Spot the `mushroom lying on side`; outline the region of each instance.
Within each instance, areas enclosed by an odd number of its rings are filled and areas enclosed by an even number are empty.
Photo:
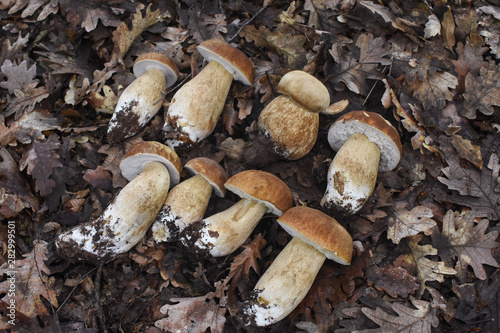
[[[330,95],[325,85],[313,76],[300,70],[295,70],[285,74],[281,79],[277,88],[280,95],[272,100],[261,112],[258,119],[259,135],[245,153],[244,160],[253,165],[259,166],[263,163],[262,150],[270,150],[276,157],[291,160],[295,160],[303,157],[311,150],[316,141],[319,128],[319,113],[327,108],[330,103]]]
[[[250,323],[260,326],[266,326],[277,322],[289,315],[307,294],[324,262],[328,258],[344,265],[350,264],[353,250],[353,241],[348,232],[333,218],[315,209],[303,206],[298,206],[290,209],[276,220],[293,238],[280,253],[259,280],[254,288],[254,298],[248,302],[244,311],[245,315],[249,316]]]
[[[352,111],[342,116],[333,123],[328,133],[328,142],[334,150],[338,151],[330,165],[328,173],[327,188],[320,204],[326,209],[340,215],[347,216],[355,213],[361,209],[375,188],[378,171],[384,172],[393,170],[399,164],[402,148],[398,132],[390,123],[377,113],[364,111]]]
[[[242,200],[227,209],[191,225],[193,228],[186,228],[184,234],[181,238],[184,244],[189,246],[193,245],[196,250],[203,253],[207,250],[212,257],[219,257],[228,255],[242,245],[252,232],[265,213],[271,213],[278,216],[293,206],[292,194],[287,185],[277,177],[265,171],[251,170],[246,170],[235,175],[228,179],[224,186],[230,191],[240,196]]]
[[[220,39],[211,39],[205,41],[198,46],[198,51],[209,63],[190,81],[184,85],[176,92],[166,113],[165,131],[169,131],[169,127],[180,133],[178,141],[172,140],[169,144],[174,145],[184,142],[191,144],[197,143],[210,135],[215,128],[227,98],[233,79],[252,86],[254,78],[253,63],[243,52]]]
[[[56,246],[60,255],[68,260],[105,261],[112,259],[117,255],[128,251],[142,239],[160,210],[167,196],[169,187],[173,186],[179,182],[182,166],[177,154],[167,146],[156,142],[141,142],[130,149],[126,154],[120,164],[123,176],[130,181],[119,193],[96,220],[77,225],[59,235],[56,240]]]
[[[122,92],[115,108],[115,112],[110,120],[108,127],[107,138],[110,143],[115,143],[138,133],[141,128],[158,112],[161,107],[166,88],[171,86],[177,81],[178,73],[178,67],[166,56],[159,53],[146,53],[139,56],[134,63],[133,70],[136,79]]]
[[[223,198],[227,192],[223,184],[228,180],[228,176],[224,169],[216,162],[208,158],[203,157],[199,157],[190,160],[185,164],[184,168],[190,171],[194,176],[176,185],[169,193],[163,206],[152,227],[153,238],[158,242],[169,241],[173,241],[177,239],[180,232],[184,230],[186,226],[194,222],[199,221],[204,217],[213,190],[216,195]]]

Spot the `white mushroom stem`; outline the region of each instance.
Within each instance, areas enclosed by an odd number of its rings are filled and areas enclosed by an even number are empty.
[[[326,258],[324,254],[298,237],[294,237],[280,253],[259,280],[254,289],[256,293],[256,301],[246,310],[253,318],[257,326],[265,326],[270,325],[281,320],[290,314],[303,299],[307,294]]]
[[[194,143],[198,142],[211,134],[215,127],[222,111],[233,80],[233,75],[226,70],[221,64],[216,61],[212,60],[204,67],[202,71],[180,89],[177,92],[173,97],[168,110],[168,121],[174,128],[188,136],[189,140]]]
[[[378,146],[370,141],[363,133],[357,133],[350,136],[345,142],[335,156],[329,168],[328,175],[328,183],[326,191],[320,205],[330,208],[336,209],[348,215],[356,213],[362,207],[373,191],[375,187],[378,172],[380,156],[380,150]]]
[[[202,249],[208,249],[210,253],[213,257],[218,257],[227,255],[231,253],[244,243],[260,220],[268,210],[267,206],[257,201],[246,199],[241,199],[240,201],[224,211],[211,216],[203,220],[205,225],[200,231],[200,237],[196,242],[196,246]]]
[[[170,177],[167,168],[161,162],[150,162],[145,166],[143,171],[122,189],[98,219],[79,225],[61,234],[57,239],[56,244],[61,252],[66,257],[87,260],[107,260],[119,254],[127,252],[143,238],[165,201],[170,183]]]
[[[165,73],[159,68],[151,67],[136,79],[122,92],[115,108],[115,112],[110,121],[108,132],[112,130],[116,126],[122,126],[124,131],[130,131],[126,124],[121,123],[125,121],[119,116],[126,116],[132,121],[136,122],[138,127],[141,127],[145,124],[158,112],[162,105],[163,96],[166,88]],[[132,118],[131,112],[134,116]]]
[[[213,186],[202,176],[197,174],[175,186],[169,193],[165,202],[152,227],[152,232],[154,237],[157,242],[170,241],[177,237],[178,233],[182,231],[188,225],[194,222],[199,221],[204,217],[212,192]]]

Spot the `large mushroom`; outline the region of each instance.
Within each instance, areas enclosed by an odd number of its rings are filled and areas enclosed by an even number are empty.
[[[245,307],[244,312],[249,318],[249,322],[258,326],[267,326],[282,320],[291,313],[307,294],[324,262],[327,258],[343,265],[350,265],[353,249],[353,241],[348,232],[333,218],[315,209],[303,206],[297,206],[288,210],[276,220],[293,238],[279,254],[259,280],[254,288],[254,294]]]
[[[400,160],[402,148],[398,132],[387,120],[377,113],[364,111],[352,111],[342,116],[332,124],[327,135],[330,146],[337,152],[329,167],[326,191],[321,201],[321,205],[326,209],[342,216],[346,216],[354,214],[361,209],[374,190],[378,173],[394,170]]]
[[[311,150],[316,141],[319,128],[319,113],[325,110],[330,105],[330,95],[324,84],[312,75],[300,70],[296,70],[286,73],[280,80],[277,89],[281,94],[272,100],[261,112],[258,119],[258,125],[259,133],[257,139],[245,152],[244,159],[252,165],[260,166],[266,161],[262,157],[262,150],[271,151],[276,157],[291,160],[295,160],[303,157]]]
[[[246,85],[252,85],[254,78],[254,70],[252,61],[240,50],[220,39],[211,39],[205,41],[198,46],[199,53],[209,62],[195,77],[180,88],[173,97],[166,116],[165,131],[171,128],[180,133],[178,139],[173,141],[169,144],[173,145],[183,142],[191,144],[199,142],[211,134],[217,123],[228,95],[233,79],[241,82]]]
[[[173,241],[177,239],[179,234],[191,223],[201,220],[204,216],[213,191],[218,197],[224,197],[227,189],[223,186],[229,177],[223,168],[213,160],[205,157],[198,157],[188,161],[183,167],[188,170],[194,175],[178,184],[169,192],[165,202],[152,227],[153,238],[158,242]]]
[[[180,181],[181,163],[176,153],[169,147],[157,142],[142,142],[133,146],[126,154],[120,164],[123,176],[130,181],[118,194],[107,207],[99,218],[73,227],[60,234],[56,240],[56,245],[61,256],[71,261],[79,260],[92,261],[107,261],[119,254],[127,252],[142,239],[160,210],[166,198],[169,188]]]
[[[116,106],[115,111],[109,122],[107,136],[109,142],[115,143],[138,133],[141,128],[158,112],[161,107],[166,88],[171,86],[177,81],[178,73],[178,69],[174,62],[164,55],[159,53],[152,52],[140,55],[136,60],[133,67],[133,72],[136,78],[121,94]]]
[[[247,170],[236,174],[228,179],[224,186],[230,191],[240,196],[241,200],[227,209],[191,225],[194,228],[186,228],[181,240],[187,245],[191,245],[200,252],[207,252],[214,257],[220,257],[230,254],[244,243],[266,212],[279,216],[292,207],[293,203],[292,193],[286,184],[276,176],[265,171],[253,170]]]

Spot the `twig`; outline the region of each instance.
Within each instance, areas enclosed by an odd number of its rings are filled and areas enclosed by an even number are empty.
[[[238,31],[226,42],[230,42],[234,40],[239,34],[243,29],[246,26],[255,20],[255,18],[263,12],[274,0],[272,0],[267,4],[259,9],[259,11],[255,14],[238,29]]]
[[[83,275],[78,281],[72,289],[68,295],[55,312],[57,314],[69,299],[74,291],[78,286],[83,279],[91,273],[97,269],[97,266],[95,267]]]
[[[103,333],[108,333],[105,316],[103,315],[102,310],[101,303],[100,298],[101,300],[101,282],[103,266],[103,262],[101,260],[98,265],[97,270],[94,286],[95,288],[95,292],[94,307],[96,311],[97,321],[99,327],[99,331]]]

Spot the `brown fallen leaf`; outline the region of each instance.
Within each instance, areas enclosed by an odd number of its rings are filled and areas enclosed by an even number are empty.
[[[483,165],[483,162],[481,154],[481,146],[473,145],[470,140],[465,139],[461,136],[456,134],[452,134],[450,138],[450,142],[457,151],[460,157],[465,159],[475,165],[478,169],[482,169]]]
[[[396,202],[391,209],[395,217],[387,219],[388,229],[388,238],[392,240],[393,243],[398,244],[404,238],[416,235],[421,232],[427,235],[431,235],[432,229],[438,224],[432,219],[433,215],[431,209],[423,206],[416,206],[410,212],[406,207],[408,203],[402,202]]]
[[[457,273],[454,269],[449,267],[443,262],[436,261],[426,258],[428,256],[437,256],[438,250],[431,245],[421,245],[417,244],[422,240],[423,235],[416,235],[418,236],[409,237],[406,242],[409,249],[409,253],[400,255],[394,262],[394,265],[404,267],[408,269],[411,274],[416,274],[420,284],[420,289],[418,294],[419,298],[425,290],[427,281],[434,281],[443,282],[446,275],[454,275]]]
[[[448,7],[448,11],[446,11],[443,17],[443,19],[441,23],[441,33],[443,37],[444,44],[447,48],[453,52],[456,40],[455,37],[455,23],[451,7]]]
[[[46,110],[36,110],[29,113],[25,111],[19,119],[10,122],[7,128],[0,119],[0,147],[6,146],[16,140],[23,144],[28,144],[35,140],[41,141],[45,139],[43,132],[56,129],[60,129],[59,122],[51,113]]]
[[[165,331],[174,332],[182,328],[182,332],[193,333],[205,333],[209,328],[211,333],[224,332],[224,323],[226,322],[225,313],[226,298],[225,293],[228,286],[218,281],[215,286],[216,290],[203,296],[186,298],[173,298],[169,300],[176,304],[166,304],[160,310],[166,317],[155,322],[155,326]]]
[[[413,84],[409,85],[409,89],[413,92],[413,96],[423,103],[422,104],[425,110],[430,110],[433,108],[441,109],[445,106],[447,101],[453,100],[454,94],[450,89],[455,89],[458,84],[458,78],[449,72],[438,72],[432,75],[428,75],[423,81],[415,80]]]
[[[45,305],[42,301],[42,297],[54,307],[58,308],[58,303],[55,291],[52,289],[51,284],[55,278],[49,278],[50,270],[45,264],[49,250],[47,249],[48,243],[41,240],[35,240],[33,250],[29,253],[24,255],[24,259],[11,261],[6,263],[0,267],[0,276],[6,275],[7,279],[0,283],[0,293],[5,295],[1,300],[9,304],[14,299],[16,310],[32,320],[38,316],[46,316],[50,313]],[[8,291],[15,288],[15,293]]]
[[[405,298],[412,294],[420,288],[416,277],[409,274],[407,270],[401,267],[396,267],[390,264],[380,268],[376,265],[370,266],[366,271],[366,279],[377,289],[385,292],[394,298],[400,297]]]
[[[499,234],[498,230],[486,233],[489,223],[488,219],[482,219],[476,224],[474,220],[474,213],[470,211],[454,212],[450,210],[446,214],[443,219],[442,233],[436,230],[432,237],[433,239],[433,246],[438,249],[438,254],[448,266],[453,266],[456,259],[455,268],[457,272],[457,276],[462,282],[466,282],[467,278],[467,267],[471,266],[477,279],[485,280],[487,275],[483,265],[487,265],[495,267],[499,267],[498,263],[492,255],[492,250],[500,245],[496,240]]]
[[[463,107],[461,111],[461,115],[469,119],[476,119],[476,110],[477,110],[486,115],[492,115],[495,109],[493,108],[500,106],[500,81],[499,77],[500,73],[500,67],[492,61],[490,61],[488,66],[481,67],[479,76],[469,72],[465,78],[465,92],[463,95],[465,99]]]
[[[27,168],[27,173],[33,177],[35,181],[35,190],[43,196],[50,194],[57,184],[54,180],[50,178],[55,168],[63,166],[59,159],[59,155],[54,151],[61,149],[61,145],[57,136],[58,135],[52,135],[47,141],[34,141],[23,155],[20,161],[20,169],[21,171]]]

